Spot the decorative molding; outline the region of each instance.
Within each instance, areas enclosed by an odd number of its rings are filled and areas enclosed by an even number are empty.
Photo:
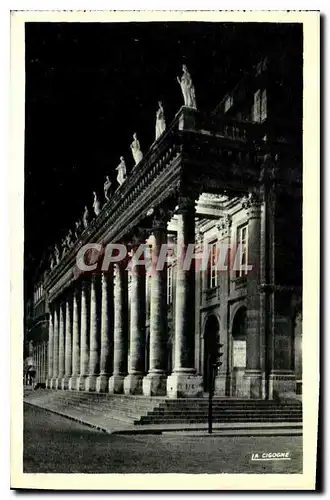
[[[268,292],[272,293],[279,292],[293,293],[297,293],[301,292],[301,287],[297,286],[279,285],[273,284],[263,283],[259,285],[259,291],[262,292]]]
[[[217,229],[218,230],[220,234],[220,238],[227,236],[230,231],[230,230],[232,223],[232,218],[229,214],[225,214],[216,225]]]
[[[254,191],[251,191],[248,196],[243,197],[242,202],[241,200],[242,208],[249,210],[254,209],[259,209],[261,204],[261,199],[260,194]]]

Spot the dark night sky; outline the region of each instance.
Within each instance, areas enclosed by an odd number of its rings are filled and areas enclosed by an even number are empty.
[[[290,50],[294,43],[292,26],[256,23],[189,23],[26,23],[26,119],[25,142],[25,259],[26,283],[30,282],[38,267],[43,253],[57,242],[81,215],[86,203],[92,212],[92,191],[96,190],[102,198],[104,177],[107,173],[114,179],[120,155],[124,155],[129,172],[133,165],[129,146],[135,130],[144,152],[154,140],[155,116],[158,99],[163,101],[167,123],[171,122],[183,102],[180,88],[175,75],[181,75],[181,64],[186,63],[194,81],[198,108],[205,110],[212,109],[240,78],[249,67],[257,62],[262,54],[269,54],[273,51]]]

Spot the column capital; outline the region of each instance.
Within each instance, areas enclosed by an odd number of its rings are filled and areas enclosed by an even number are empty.
[[[154,211],[152,217],[152,230],[164,230],[164,232],[167,228],[167,224],[171,217],[173,213],[173,212],[166,208],[162,207],[157,207]]]
[[[260,209],[262,201],[260,194],[257,192],[250,192],[248,196],[245,196],[242,200],[242,207],[247,210],[248,210],[248,213],[249,217],[255,217],[260,216]]]
[[[195,211],[195,205],[196,203],[195,198],[192,193],[188,195],[185,195],[179,194],[178,198],[178,202],[177,211],[179,213],[190,211]]]
[[[148,234],[145,228],[137,227],[136,226],[130,236],[129,241],[130,246],[134,249],[139,246],[139,245],[144,244],[147,238]]]
[[[81,280],[80,285],[81,283],[81,290],[84,294],[85,293],[90,291],[91,283],[91,279],[90,277],[86,278],[85,276],[85,278]]]

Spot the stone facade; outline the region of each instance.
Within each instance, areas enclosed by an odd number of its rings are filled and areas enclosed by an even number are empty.
[[[297,327],[297,304],[301,298],[301,277],[289,260],[302,253],[296,236],[301,233],[301,164],[295,148],[272,137],[271,144],[267,138],[274,130],[266,121],[263,127],[229,118],[231,102],[221,115],[221,105],[213,115],[207,116],[192,108],[182,107],[169,127],[152,145],[149,151],[60,261],[50,272],[43,283],[49,309],[49,334],[47,386],[51,388],[172,397],[197,397],[208,391],[208,355],[217,343],[222,344],[223,354],[215,382],[215,391],[217,395],[260,399],[277,397],[284,393],[296,392],[296,378],[301,379],[301,342],[295,338]],[[174,240],[181,249],[193,244],[196,251],[210,250],[206,268],[196,263],[184,270],[179,257],[170,261],[166,269],[135,267],[134,258],[137,241],[149,244],[153,258],[158,258],[163,244]],[[123,243],[131,249],[131,267],[118,263],[104,271],[99,264],[93,274],[77,270],[76,255],[85,243]],[[217,268],[214,260],[219,243],[225,249],[221,270]],[[262,114],[266,113],[265,92],[262,92]]]

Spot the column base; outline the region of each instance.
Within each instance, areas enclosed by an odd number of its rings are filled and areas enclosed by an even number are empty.
[[[93,392],[96,391],[96,383],[98,376],[96,375],[89,375],[86,379],[85,386],[85,390],[89,392]]]
[[[143,379],[142,385],[142,389],[143,395],[148,396],[165,396],[167,388],[166,384],[167,382],[167,376],[163,373],[157,373],[149,372]]]
[[[124,393],[128,395],[141,395],[142,393],[142,386],[143,374],[129,374],[125,377],[124,382]]]
[[[112,376],[109,380],[109,393],[114,394],[121,394],[123,393],[124,381],[125,376],[123,375],[117,374]]]
[[[62,388],[63,376],[56,378],[55,387],[55,389],[60,390],[62,390],[63,386]]]
[[[48,388],[52,389],[56,389],[56,382],[57,378],[52,378],[50,381],[50,387]]]
[[[226,383],[227,379],[226,374],[220,374],[215,377],[215,384],[214,394],[218,396],[226,396]]]
[[[261,370],[254,370],[246,370],[243,379],[244,386],[243,387],[243,395],[249,398],[254,399],[262,399],[264,395],[263,380],[262,374]]]
[[[78,375],[74,375],[70,377],[68,385],[68,389],[71,390],[77,390],[77,385]]]
[[[67,376],[62,379],[62,389],[64,390],[68,390],[69,388],[69,383],[70,377]]]
[[[81,375],[77,378],[76,389],[78,391],[85,391],[85,385],[87,377],[87,375]]]
[[[47,389],[51,389],[51,380],[52,380],[51,378],[47,378],[46,381],[46,387]]]
[[[289,394],[296,395],[296,378],[294,374],[291,370],[272,370],[269,377],[269,398],[274,399],[281,398],[281,396],[285,394],[287,397]]]
[[[179,372],[173,372],[167,379],[167,394],[169,398],[188,398],[203,397],[203,380],[202,376],[196,375],[191,373]]]
[[[96,391],[99,392],[108,392],[109,382],[109,375],[103,374],[102,374],[98,376],[96,382]]]

